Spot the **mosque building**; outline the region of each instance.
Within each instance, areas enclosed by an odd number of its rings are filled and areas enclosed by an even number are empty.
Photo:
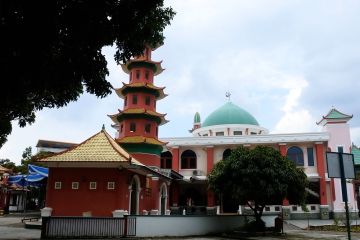
[[[230,100],[214,111],[202,122],[199,113],[195,113],[193,127],[190,131],[193,135],[189,137],[158,138],[159,126],[166,123],[165,114],[156,112],[156,103],[167,96],[164,92],[164,87],[154,86],[154,77],[162,72],[161,62],[156,62],[151,59],[152,48],[147,47],[143,55],[129,61],[121,66],[124,71],[129,74],[129,81],[115,92],[123,101],[123,106],[119,112],[108,116],[112,119],[116,133],[114,139],[103,129],[85,141],[66,150],[40,160],[49,167],[46,206],[52,209],[52,215],[74,216],[88,214],[96,216],[109,216],[122,212],[131,214],[202,214],[241,213],[246,210],[228,196],[218,197],[208,189],[207,176],[217,162],[221,161],[230,155],[232,149],[241,146],[252,148],[258,145],[267,145],[279,150],[282,155],[286,156],[305,172],[309,181],[307,204],[312,215],[317,218],[327,219],[330,215],[344,212],[344,204],[342,200],[340,180],[329,178],[327,174],[326,151],[350,153],[351,149],[350,132],[348,122],[352,117],[333,108],[316,123],[323,127],[321,132],[282,134],[270,134],[268,130],[260,125],[256,118]],[[281,202],[269,202],[264,213],[275,214],[286,208],[289,218],[300,218],[304,213],[301,208],[285,200]],[[353,183],[347,182],[350,209],[356,210]]]

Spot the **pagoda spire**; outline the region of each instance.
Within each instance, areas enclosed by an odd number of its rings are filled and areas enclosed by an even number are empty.
[[[113,127],[117,130],[116,141],[132,155],[144,164],[151,166],[160,166],[160,157],[163,147],[166,143],[159,141],[158,136],[158,127],[168,122],[165,118],[165,114],[158,113],[156,110],[156,102],[167,96],[164,92],[164,87],[158,87],[154,85],[154,76],[158,75],[164,70],[161,66],[161,62],[156,62],[151,59],[151,54],[153,49],[147,46],[144,50],[143,54],[132,59],[121,65],[123,71],[129,75],[129,80],[127,84],[123,82],[123,86],[115,90],[118,96],[124,100],[123,108],[116,113],[108,116],[114,121]]]

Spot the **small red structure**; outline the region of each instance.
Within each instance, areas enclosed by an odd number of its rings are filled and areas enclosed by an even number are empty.
[[[128,211],[129,214],[139,214],[145,211],[149,212],[152,210],[167,209],[167,197],[169,178],[142,164],[139,161],[132,157],[103,129],[98,133],[71,149],[40,160],[38,161],[46,164],[49,168],[49,175],[47,189],[46,206],[53,209],[52,216],[111,216],[115,210],[121,210]]]

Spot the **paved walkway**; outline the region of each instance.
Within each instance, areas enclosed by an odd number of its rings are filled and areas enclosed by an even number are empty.
[[[40,235],[41,231],[37,229],[25,229],[24,227],[24,223],[21,222],[22,217],[16,216],[7,216],[5,217],[0,217],[0,239],[40,239]]]

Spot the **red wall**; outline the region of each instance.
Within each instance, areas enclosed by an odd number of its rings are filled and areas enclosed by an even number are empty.
[[[150,83],[152,84],[153,82],[153,78],[154,76],[153,71],[144,67],[138,67],[136,68],[132,68],[131,71],[131,78],[129,80],[130,83],[135,83],[139,82]],[[145,77],[145,72],[147,71],[149,72],[149,76],[147,80]],[[136,71],[140,71],[140,75],[139,78],[136,78]]]
[[[135,108],[140,108],[148,110],[156,111],[156,99],[154,95],[153,94],[138,92],[136,93],[130,93],[126,94],[127,99],[127,103],[128,104],[124,105],[124,110]],[[146,105],[145,101],[146,97],[150,97],[150,105]],[[137,102],[135,105],[133,102],[133,96],[136,95],[137,97]]]
[[[142,153],[131,153],[131,154],[134,158],[138,160],[142,163],[147,166],[155,166],[160,167],[160,156],[154,154]]]
[[[91,211],[92,216],[112,216],[112,211],[119,209],[129,210],[129,185],[134,173],[124,170],[101,168],[50,168],[49,173],[46,202],[46,206],[53,208],[52,216],[82,216],[83,212]],[[149,210],[159,208],[153,204],[154,200],[158,198],[158,192],[154,189],[150,195],[145,193],[145,188],[146,180],[145,176],[138,175],[140,179],[141,191],[139,201],[139,213],[141,214],[143,209]],[[115,181],[115,190],[107,190],[107,181]],[[89,190],[89,182],[97,181],[97,190]],[[62,189],[58,190],[54,188],[55,182],[62,181]],[[71,189],[72,182],[79,182],[79,189],[75,190]]]
[[[123,124],[123,131],[121,132],[119,132],[119,138],[121,138],[125,136],[142,136],[156,138],[157,140],[157,134],[156,130],[157,126],[158,126],[156,122],[154,121],[143,119],[125,119],[119,124]],[[131,122],[137,123],[136,124],[136,131],[134,132],[130,132],[130,126]],[[150,124],[151,125],[150,132],[148,133],[145,132],[145,126],[146,124]]]

